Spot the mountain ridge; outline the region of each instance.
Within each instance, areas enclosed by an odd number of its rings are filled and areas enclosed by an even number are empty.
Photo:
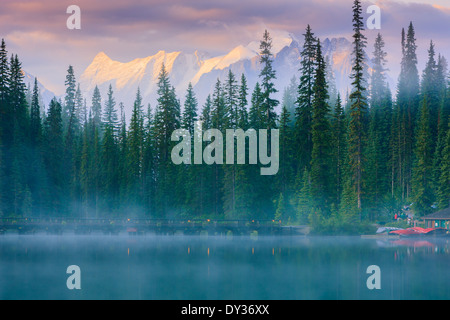
[[[124,102],[127,120],[131,117],[131,111],[138,87],[140,88],[144,105],[150,104],[153,109],[156,105],[157,80],[163,62],[168,72],[172,84],[175,88],[178,97],[183,103],[186,90],[190,82],[193,86],[201,109],[208,95],[212,94],[216,79],[225,80],[229,70],[235,73],[237,80],[243,72],[247,79],[249,90],[249,97],[259,77],[259,42],[253,41],[246,45],[238,45],[225,55],[211,56],[206,53],[196,51],[189,53],[181,51],[169,52],[161,50],[153,55],[124,62],[114,61],[104,52],[99,52],[80,77],[81,88],[88,100],[92,95],[95,86],[99,87],[103,100],[106,95],[109,85],[111,85],[117,102]],[[274,66],[277,76],[275,82],[276,88],[280,91],[274,96],[281,101],[283,91],[290,83],[292,77],[299,77],[301,46],[295,36],[289,33],[282,33],[273,37]],[[351,88],[350,83],[352,43],[344,37],[339,38],[327,38],[321,42],[324,56],[329,56],[336,81],[336,86],[343,95]],[[368,58],[369,68],[371,63]]]

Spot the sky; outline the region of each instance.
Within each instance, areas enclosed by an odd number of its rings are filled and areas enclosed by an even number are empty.
[[[63,94],[65,77],[69,64],[74,66],[76,76],[80,76],[96,55],[102,51],[115,60],[124,62],[153,55],[161,50],[169,52],[178,51],[193,52],[197,50],[208,52],[213,55],[227,53],[237,46],[261,39],[264,29],[289,31],[301,39],[307,24],[311,24],[313,32],[322,39],[329,37],[344,36],[350,39],[352,32],[352,0],[189,0],[130,0],[126,1],[112,0],[108,1],[94,0],[0,0],[0,37],[5,39],[8,52],[18,54],[26,71],[38,77],[41,83],[58,95]],[[417,37],[420,73],[425,63],[430,40],[436,44],[436,53],[442,53],[450,62],[450,0],[374,0],[362,2],[364,11],[369,5],[376,4],[381,8],[381,30],[366,30],[369,55],[373,50],[373,40],[379,31],[385,37],[388,65],[393,72],[398,71],[401,57],[400,42],[401,27],[407,27],[413,20]],[[70,5],[78,5],[81,10],[81,30],[68,30],[66,22],[71,15],[65,12]],[[365,18],[371,16],[364,12]]]

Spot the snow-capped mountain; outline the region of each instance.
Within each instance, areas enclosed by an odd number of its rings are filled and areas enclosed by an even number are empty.
[[[191,81],[200,106],[202,106],[208,94],[212,94],[217,79],[225,80],[230,68],[239,80],[243,72],[247,79],[250,95],[256,83],[259,79],[260,67],[258,52],[259,48],[259,41],[253,41],[245,46],[241,44],[224,55],[211,57],[208,53],[195,51],[194,53],[160,51],[154,55],[124,63],[112,60],[106,53],[100,51],[81,76],[80,81],[81,87],[89,101],[95,87],[97,84],[104,100],[110,83],[113,89],[116,102],[124,102],[127,118],[131,117],[131,111],[138,87],[139,87],[145,104],[150,103],[153,108],[156,104],[156,85],[161,67],[164,62],[169,73],[171,84],[175,87],[177,95],[183,104],[188,85]],[[281,101],[284,88],[290,84],[292,77],[299,77],[301,44],[294,35],[284,32],[272,34],[273,39],[274,66],[277,77],[275,83],[279,92],[277,98]],[[337,88],[344,94],[350,86],[349,75],[351,71],[351,60],[352,46],[351,42],[344,38],[327,39],[322,42],[324,55],[329,56],[335,75]]]

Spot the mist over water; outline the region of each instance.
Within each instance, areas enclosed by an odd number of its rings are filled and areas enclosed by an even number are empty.
[[[0,240],[0,299],[131,299],[176,300],[235,299],[244,300],[361,299],[450,299],[449,280],[450,257],[448,240],[438,239],[423,241],[362,239],[358,237],[267,237],[165,236],[113,236],[93,235],[83,236],[61,235],[1,235]],[[69,265],[78,265],[81,270],[81,290],[69,290],[66,285],[67,277],[66,270]],[[372,265],[379,265],[381,272],[381,290],[368,290],[366,283],[368,277],[367,268]]]

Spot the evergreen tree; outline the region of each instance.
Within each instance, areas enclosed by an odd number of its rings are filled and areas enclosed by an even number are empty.
[[[224,95],[224,91],[221,83],[219,79],[217,79],[213,94],[211,110],[211,116],[212,128],[217,129],[221,132],[225,132],[229,125],[229,113],[225,103]],[[211,191],[214,195],[213,206],[213,210],[215,216],[221,216],[223,213],[223,183],[224,171],[222,166],[223,159],[218,159],[219,163],[212,163],[213,177],[213,183]]]
[[[103,115],[103,124],[106,130],[107,126],[108,127],[112,128],[113,133],[114,132],[118,125],[118,118],[117,111],[115,107],[116,106],[116,102],[114,98],[114,93],[112,89],[112,86],[110,84],[107,95],[107,99],[105,102],[105,107]]]
[[[197,178],[199,171],[199,167],[195,165],[196,166],[182,164],[182,168],[180,174],[180,178],[185,182],[180,184],[180,190],[185,198],[184,202],[185,209],[184,211],[191,216],[197,213],[199,206],[199,198],[198,196],[200,183],[199,185]],[[184,110],[182,117],[182,127],[190,132],[191,146],[191,155],[193,155],[194,149],[194,136],[195,124],[198,119],[198,115],[197,111],[198,107],[198,103],[191,83],[189,83],[185,99]]]
[[[62,124],[62,108],[60,103],[54,97],[49,106],[49,110],[43,126],[44,131],[43,152],[44,163],[48,178],[48,182],[52,192],[47,208],[49,214],[53,214],[57,213],[59,215],[63,214],[67,198],[65,194],[66,190],[65,177],[66,174],[63,161],[64,161],[63,122]]]
[[[237,125],[237,127],[242,129],[245,130],[248,128],[248,113],[247,108],[248,102],[247,98],[248,92],[248,87],[246,78],[244,74],[242,74],[241,77],[241,82],[239,87],[238,100],[238,117],[240,121]]]
[[[135,205],[139,203],[142,195],[142,183],[141,185],[142,169],[143,143],[144,139],[144,122],[142,110],[142,99],[139,88],[138,88],[134,105],[128,133],[128,150],[127,154],[128,158],[127,160],[129,175],[129,192],[128,192],[130,204]]]
[[[97,85],[96,86],[93,93],[92,100],[92,109],[91,107],[94,124],[99,128],[101,127],[102,115],[102,108],[101,95]]]
[[[164,217],[168,214],[170,209],[174,209],[175,204],[171,196],[174,192],[176,187],[174,183],[176,175],[175,165],[171,161],[170,153],[174,144],[171,140],[171,136],[174,130],[180,128],[180,108],[179,103],[176,98],[175,92],[170,83],[169,76],[164,64],[163,63],[158,79],[157,92],[158,96],[155,117],[154,135],[155,151],[157,153],[155,167],[157,174],[157,182],[155,199],[158,213]]]
[[[40,141],[41,131],[41,118],[39,100],[39,91],[37,83],[37,78],[35,78],[35,80],[32,97],[31,103],[30,126],[30,132],[31,142],[32,146],[36,146],[39,141]]]
[[[311,184],[311,194],[316,202],[316,207],[321,209],[321,213],[326,213],[329,209],[332,188],[331,187],[331,159],[332,161],[331,142],[332,137],[329,119],[330,110],[327,101],[329,97],[328,94],[326,80],[326,68],[321,49],[320,40],[318,40],[316,57],[317,61],[317,66],[315,74],[315,79],[313,89],[314,95],[312,107],[312,114],[311,131],[313,146],[311,157],[311,170],[310,174]]]
[[[73,138],[75,131],[77,118],[76,117],[76,80],[73,67],[70,65],[67,71],[66,80],[65,79],[66,93],[64,99],[65,102],[63,112],[63,123],[65,123],[67,127],[67,133],[69,138]]]
[[[78,84],[76,93],[75,94],[75,121],[76,129],[79,131],[82,125],[86,122],[87,118],[87,111],[85,108],[84,100],[83,96],[81,92],[80,84]]]
[[[432,40],[428,51],[428,60],[425,68],[423,72],[421,86],[421,90],[422,100],[426,96],[429,107],[430,115],[430,124],[431,136],[432,138],[430,142],[435,149],[437,138],[437,130],[438,116],[441,99],[440,95],[442,88],[440,88],[440,84],[438,82],[438,68],[437,63],[435,57],[435,48]]]
[[[312,117],[312,105],[314,93],[313,88],[315,76],[316,64],[317,40],[308,24],[304,38],[304,42],[303,49],[301,53],[301,66],[300,70],[301,74],[298,90],[297,108],[295,111],[295,117],[296,121],[295,126],[296,145],[298,146],[297,157],[298,169],[302,172],[305,167],[310,168],[312,145],[311,127]]]
[[[329,94],[329,98],[327,102],[330,106],[335,106],[337,102],[338,94],[338,90],[336,84],[336,80],[332,62],[329,55],[328,54],[325,58],[326,72],[326,80],[328,87]]]
[[[118,153],[114,130],[114,126],[107,124],[104,129],[104,134],[101,143],[101,148],[100,152],[102,167],[101,166],[102,196],[102,209],[109,215],[114,213],[118,203],[117,200],[119,190],[118,185]],[[128,197],[128,201],[133,202]]]
[[[373,61],[374,65],[371,77],[371,92],[368,131],[368,140],[366,152],[366,174],[365,179],[367,207],[369,207],[370,218],[372,221],[380,210],[381,202],[385,197],[386,192],[389,188],[390,175],[388,164],[390,133],[391,112],[392,104],[390,91],[387,84],[385,75],[386,53],[384,50],[384,40],[379,33],[374,44]]]
[[[195,94],[193,90],[192,83],[189,83],[185,99],[184,108],[182,119],[182,127],[190,132],[191,137],[193,137],[194,129],[194,125],[197,120],[198,116],[197,112],[198,104]]]
[[[9,151],[8,149],[8,162],[4,165],[9,166],[6,172],[6,178],[10,185],[8,192],[11,198],[9,200],[9,209],[15,216],[22,216],[25,202],[30,202],[29,186],[27,184],[27,178],[29,175],[29,167],[26,165],[28,153],[27,147],[29,146],[29,112],[26,97],[26,87],[23,81],[24,75],[22,71],[22,67],[17,55],[12,55],[10,61],[10,76],[8,85],[9,91],[8,95],[9,111],[13,112],[12,121],[12,138]]]
[[[259,82],[257,82],[254,89],[252,93],[251,102],[251,106],[249,112],[249,127],[254,129],[256,130],[263,127],[262,126],[263,120],[263,116],[261,110],[262,110],[261,106],[262,102],[262,95],[261,88]]]
[[[415,212],[419,215],[423,215],[430,212],[433,201],[432,188],[432,162],[433,150],[431,144],[430,119],[430,112],[427,97],[426,95],[423,99],[418,121],[416,137],[415,154],[415,162],[413,168],[413,174],[412,187]]]
[[[3,38],[0,49],[0,141],[3,145],[5,149],[11,144],[12,138],[12,118],[13,114],[10,108],[10,105],[8,100],[9,90],[10,69],[8,61],[8,54],[6,48],[6,44]],[[5,153],[1,156],[5,157]]]
[[[367,104],[365,96],[364,63],[365,65],[364,50],[366,46],[366,38],[362,32],[364,28],[361,3],[359,0],[355,0],[353,7],[353,21],[354,39],[353,43],[354,47],[353,54],[354,57],[351,75],[353,90],[349,97],[351,101],[351,105],[349,125],[349,162],[352,179],[352,185],[355,190],[357,208],[360,212],[362,208],[363,179],[364,161],[364,149],[366,126],[366,122]]]
[[[437,194],[438,205],[440,209],[444,209],[450,206],[450,120],[449,118],[447,133],[445,139],[445,144],[444,148],[442,152],[442,160],[440,164],[440,175],[439,177]]]
[[[297,214],[297,221],[301,224],[308,223],[310,215],[313,213],[314,204],[312,200],[311,191],[311,185],[309,173],[307,169],[305,168],[302,174],[296,183],[298,187],[296,188],[298,191],[296,196]]]
[[[277,115],[274,109],[279,105],[279,101],[271,97],[271,95],[278,92],[273,83],[274,79],[276,79],[276,72],[272,65],[273,63],[273,55],[271,51],[272,47],[272,39],[268,31],[266,29],[263,36],[263,38],[260,43],[260,61],[262,68],[259,76],[261,79],[262,96],[261,111],[264,116],[262,126],[262,128],[272,129],[276,127]]]
[[[403,56],[401,64],[401,71],[399,77],[396,105],[394,129],[397,130],[397,134],[392,136],[392,139],[396,139],[396,144],[390,144],[398,149],[393,151],[396,155],[396,160],[391,162],[393,171],[392,178],[393,186],[392,190],[398,190],[396,197],[404,201],[410,196],[411,190],[412,166],[414,142],[413,144],[415,126],[419,102],[419,78],[417,64],[415,30],[411,21],[405,39],[405,33],[403,29],[402,34],[402,48]]]
[[[339,204],[340,202],[343,186],[343,169],[345,161],[345,157],[346,129],[346,119],[340,96],[340,94],[338,94],[331,125],[332,126],[333,138],[332,137],[333,145],[333,161],[331,162],[334,166],[333,182],[334,188],[335,199],[336,199],[335,203]]]
[[[288,123],[289,127],[294,128],[295,126],[295,117],[297,106],[297,96],[298,86],[297,77],[293,76],[290,81],[290,83],[285,89],[283,95],[282,103],[286,108],[290,116],[289,115]],[[292,135],[296,132],[293,130]],[[295,141],[294,139],[293,142]]]
[[[239,89],[237,81],[233,72],[229,69],[228,75],[224,84],[223,90],[225,107],[229,118],[229,125],[228,129],[237,129],[239,121],[238,97],[238,93]]]
[[[284,194],[286,195],[289,188],[293,182],[293,168],[294,170],[293,161],[294,161],[293,154],[293,128],[289,126],[290,122],[290,114],[287,105],[283,100],[283,105],[278,126],[279,130],[280,138],[280,151],[279,160],[280,166],[279,171],[277,175],[279,182],[279,187]]]
[[[386,62],[386,58],[387,54],[384,50],[385,43],[383,39],[381,34],[379,33],[376,38],[374,48],[373,69],[371,79],[371,98],[370,100],[371,112],[375,112],[379,110],[383,103],[384,97],[386,93],[386,77],[385,72],[388,70],[385,68]]]

